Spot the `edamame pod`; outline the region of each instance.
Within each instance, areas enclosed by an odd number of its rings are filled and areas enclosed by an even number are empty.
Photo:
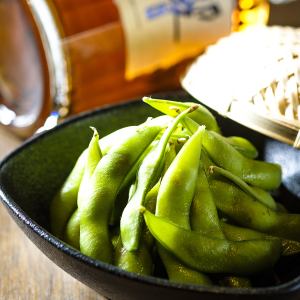
[[[155,139],[140,156],[138,160],[127,174],[122,183],[120,187],[120,192],[119,192],[113,207],[112,214],[110,220],[110,225],[113,225],[120,222],[120,220],[122,213],[128,202],[128,199],[131,199],[132,195],[133,195],[136,188],[136,187],[135,183],[131,184],[128,191],[128,188],[129,184],[133,181],[139,167],[144,159],[153,148],[157,145],[158,141]]]
[[[176,147],[174,143],[170,142],[166,154],[164,167],[162,173],[162,177],[166,173],[171,164],[175,158],[177,154],[176,151]]]
[[[153,238],[147,227],[143,224],[142,234],[141,239],[138,250],[129,251],[124,247],[122,242],[120,234],[118,240],[114,253],[114,264],[122,269],[127,271],[145,275],[151,275],[153,271],[154,266],[151,254],[153,249]],[[145,202],[147,209],[154,212],[155,208],[156,202],[159,186],[159,181],[149,192],[146,197]]]
[[[127,139],[127,136],[132,134],[133,133],[137,130],[138,126],[142,126],[144,124],[149,123],[147,124],[152,124],[152,126],[156,125],[161,127],[165,127],[171,122],[173,118],[169,116],[164,115],[154,118],[150,118],[148,119],[143,123],[139,125],[133,126],[129,126],[121,128],[101,138],[99,142],[100,147],[103,155],[107,154],[110,150],[111,148]]]
[[[77,208],[69,220],[66,227],[64,237],[64,241],[73,247],[79,250],[80,248],[79,240],[80,230],[80,216],[79,211]]]
[[[250,184],[266,190],[270,190],[278,188],[281,182],[281,168],[278,164],[249,159],[240,153],[225,140],[224,137],[216,132],[206,130],[203,139],[203,145],[204,147],[215,164],[231,172],[245,181]],[[199,125],[190,118],[186,116],[182,121],[182,124],[192,133],[196,131]]]
[[[84,170],[86,162],[87,153],[87,149],[85,149],[78,158],[76,163],[74,167],[58,192],[51,203],[50,208],[50,212],[51,230],[53,234],[59,238],[63,237],[65,228],[68,221],[76,209],[77,207],[77,202],[78,194],[81,182],[84,174]],[[105,155],[115,144],[119,142],[126,137],[136,131],[137,126],[130,126],[118,130],[106,136],[99,141],[101,145],[102,154]],[[170,117],[163,118],[158,116],[152,123],[152,125],[154,121],[158,124],[165,124]]]
[[[258,153],[257,149],[255,147],[251,142],[244,138],[240,137],[227,137],[221,135],[221,134],[217,134],[224,142],[229,144],[242,155],[247,158],[253,159],[257,157]],[[192,133],[196,131],[199,126],[200,125],[189,117],[187,116],[182,120],[182,124],[186,131]]]
[[[275,201],[270,194],[266,191],[262,189],[256,187],[252,187],[245,182],[237,176],[226,170],[217,166],[210,166],[209,168],[209,172],[211,175],[216,174],[223,176],[234,183],[235,184],[245,192],[247,193],[255,199],[259,201],[270,208],[274,210],[277,210],[277,205]]]
[[[86,200],[82,202],[80,213],[81,217],[80,224],[80,249],[82,253],[96,259],[108,262],[112,262],[112,247],[108,228],[109,220],[115,200],[124,179],[141,155],[155,138],[162,128],[161,126],[149,122],[137,127],[135,132],[127,136],[127,139],[116,145],[100,160],[90,181],[87,189]]]
[[[217,211],[212,194],[209,187],[209,184],[204,171],[201,164],[198,174],[197,183],[195,194],[192,202],[191,213],[191,226],[192,230],[205,232],[210,234],[214,237],[223,239],[225,238],[221,229],[218,215]]]
[[[124,270],[138,274],[147,275],[151,275],[153,271],[153,264],[151,255],[149,251],[145,245],[141,243],[139,249],[134,251],[128,251],[122,244],[120,236],[115,250],[114,264]]]
[[[226,239],[221,228],[216,206],[209,186],[208,180],[204,171],[202,164],[201,164],[199,169],[196,189],[192,204],[191,211],[191,229],[202,232],[212,237],[223,239]],[[227,275],[222,280],[224,285],[235,287],[250,287],[251,283],[250,279],[243,277],[239,277]]]
[[[190,208],[195,190],[200,159],[202,135],[205,129],[204,127],[199,127],[198,131],[188,140],[174,159],[162,179],[161,185],[159,190],[156,208],[156,215],[165,217],[171,221],[175,222],[186,229],[190,229]]]
[[[227,239],[235,241],[249,240],[253,239],[266,238],[271,237],[264,233],[263,233],[247,228],[240,227],[236,226],[223,222],[221,222],[221,227]],[[283,256],[287,256],[294,255],[300,253],[300,242],[295,241],[291,240],[283,239],[281,240],[282,246],[282,254]]]
[[[270,239],[260,239],[248,241],[234,242],[221,239],[212,238],[198,232],[184,229],[168,221],[164,218],[156,216],[145,209],[141,208],[147,225],[149,229],[158,242],[172,253],[187,265],[200,271],[210,273],[230,273],[240,275],[249,275],[269,268],[273,266],[280,256],[281,250],[281,244],[280,239],[276,238]]]
[[[216,133],[211,131],[205,131],[203,138],[203,145],[214,162],[219,166],[231,172],[253,186],[259,187],[263,189],[270,190],[278,188],[281,182],[281,167],[277,164],[254,160],[249,159],[245,157],[236,150],[229,144],[223,141],[225,140]]]
[[[258,150],[256,148],[248,139],[238,136],[231,136],[229,137],[224,137],[225,140],[238,151],[246,157],[250,159],[254,159],[257,158],[258,154]]]
[[[70,174],[65,181],[63,185],[54,198],[51,203],[50,208],[50,214],[51,230],[53,234],[59,238],[62,238],[64,233],[65,228],[68,221],[71,216],[76,209],[77,205],[77,197],[79,188],[84,172],[84,167],[86,160],[86,152],[83,152],[78,159],[75,165]]]
[[[198,176],[198,171],[200,158],[202,134],[205,129],[204,127],[199,127],[195,134],[186,142],[172,162],[163,177],[159,191],[156,209],[156,215],[165,217],[167,219],[187,229],[190,229],[190,207],[192,202]],[[211,284],[210,279],[205,275],[188,267],[171,254],[165,248],[158,244],[158,251],[171,281],[203,284],[207,285]]]
[[[162,171],[165,152],[169,139],[172,133],[176,128],[181,119],[187,114],[197,109],[197,106],[193,106],[184,111],[177,116],[165,131],[156,147],[145,157],[138,171],[136,180],[137,182],[136,189],[131,199],[125,208],[122,215],[120,224],[121,236],[123,244],[128,251],[137,250],[141,231],[143,218],[139,210],[139,207],[144,204],[144,200],[148,192],[154,185],[157,181]]]
[[[300,241],[300,214],[289,214],[276,211],[273,210],[251,197],[236,186],[222,180],[212,179],[210,182],[210,187],[213,193],[216,206],[219,210],[242,226],[263,232],[273,236],[277,236],[286,239]]]
[[[196,105],[196,103],[188,102],[181,102],[168,100],[149,98],[151,97],[143,97],[143,101],[151,106],[169,116],[176,117],[178,113],[172,108],[177,107],[181,113],[183,111],[191,106]],[[200,125],[204,125],[207,129],[215,131],[220,132],[219,127],[215,118],[210,111],[203,106],[197,103],[198,109],[193,112],[188,116]]]
[[[97,165],[102,156],[102,154],[99,145],[99,136],[97,131],[95,128],[91,127],[93,131],[93,136],[86,151],[86,158],[84,167],[84,171],[83,177],[81,181],[77,197],[77,206],[79,207],[80,202],[84,200],[85,195],[86,187]],[[79,243],[80,227],[80,210],[78,207],[73,213],[69,220],[68,220],[64,234],[64,238],[66,242],[78,250],[80,247]]]
[[[183,264],[171,253],[160,245],[158,245],[158,252],[161,259],[162,260],[168,275],[169,280],[172,282],[192,284],[207,285],[205,286],[212,285],[212,283],[208,276]]]
[[[82,179],[80,185],[77,198],[77,205],[79,209],[79,215],[80,213],[80,206],[81,202],[85,200],[86,194],[86,189],[93,174],[97,165],[102,157],[102,153],[99,144],[99,135],[97,131],[94,127],[90,127],[93,131],[93,136],[91,140],[87,149],[86,161],[85,163],[84,170],[84,174]]]

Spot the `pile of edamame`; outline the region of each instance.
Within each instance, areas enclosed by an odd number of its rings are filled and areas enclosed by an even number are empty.
[[[164,114],[147,120],[139,125],[122,128],[100,139],[98,132],[93,128],[93,135],[88,146],[79,157],[73,169],[52,201],[50,209],[51,229],[53,234],[84,254],[98,260],[115,265],[127,271],[152,276],[162,269],[170,281],[184,283],[208,285],[218,284],[234,287],[248,287],[252,285],[251,276],[272,268],[281,257],[300,253],[300,214],[291,214],[271,196],[271,192],[281,185],[281,166],[257,160],[257,151],[251,142],[243,137],[224,137],[214,117],[205,107],[198,104],[148,98],[142,100]]]

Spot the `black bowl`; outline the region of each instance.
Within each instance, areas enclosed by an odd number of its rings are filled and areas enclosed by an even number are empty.
[[[71,119],[52,130],[41,134],[29,140],[3,160],[0,165],[0,196],[9,213],[18,225],[40,250],[56,264],[76,278],[101,294],[111,299],[152,299],[158,296],[162,299],[226,299],[249,298],[300,299],[300,257],[296,256],[279,261],[275,267],[277,276],[275,281],[269,273],[261,274],[254,279],[257,287],[248,289],[235,289],[224,287],[210,287],[171,283],[166,279],[135,275],[108,264],[97,261],[83,255],[52,235],[49,230],[49,203],[71,169],[76,159],[88,143],[91,133],[88,127],[93,126],[97,128],[102,136],[121,127],[142,122],[149,116],[155,116],[159,114],[141,101],[135,101],[109,107],[83,114]],[[300,151],[250,130],[229,120],[218,117],[218,121],[225,135],[240,135],[249,138],[258,148],[262,159],[280,163],[283,168],[283,183],[276,196],[286,205],[291,212],[300,212]],[[171,99],[194,100],[181,91],[160,96]]]

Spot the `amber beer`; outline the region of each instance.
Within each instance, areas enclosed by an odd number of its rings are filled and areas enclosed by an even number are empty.
[[[233,30],[238,30],[253,24],[266,23],[268,18],[268,2],[263,0],[211,0],[207,1],[161,0],[118,1],[106,0],[0,0],[0,123],[7,125],[20,135],[25,137],[31,134],[46,123],[45,127],[50,127],[63,117],[106,104],[180,87],[179,78],[188,62],[202,51],[209,44]]]

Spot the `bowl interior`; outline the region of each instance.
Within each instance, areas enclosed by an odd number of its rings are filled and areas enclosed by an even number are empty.
[[[140,102],[130,102],[125,104],[94,111],[74,118],[46,133],[38,136],[27,142],[4,160],[0,167],[0,187],[11,205],[17,205],[24,211],[26,215],[49,232],[49,203],[70,171],[80,153],[85,149],[91,137],[92,133],[88,126],[93,126],[97,128],[101,137],[121,127],[141,123],[149,116],[157,116],[158,112]],[[246,137],[256,145],[260,153],[260,159],[281,163],[283,170],[283,184],[275,195],[278,200],[285,204],[291,212],[300,213],[300,151],[289,146],[266,137],[247,128],[239,125],[228,119],[217,117],[224,135],[238,135]],[[263,280],[256,280],[256,286],[271,286],[285,283],[300,275],[300,255],[279,260],[275,268],[276,275],[269,273],[262,276]],[[181,94],[177,95],[168,95],[168,98],[175,99],[179,97],[184,100],[191,100],[188,96]]]

